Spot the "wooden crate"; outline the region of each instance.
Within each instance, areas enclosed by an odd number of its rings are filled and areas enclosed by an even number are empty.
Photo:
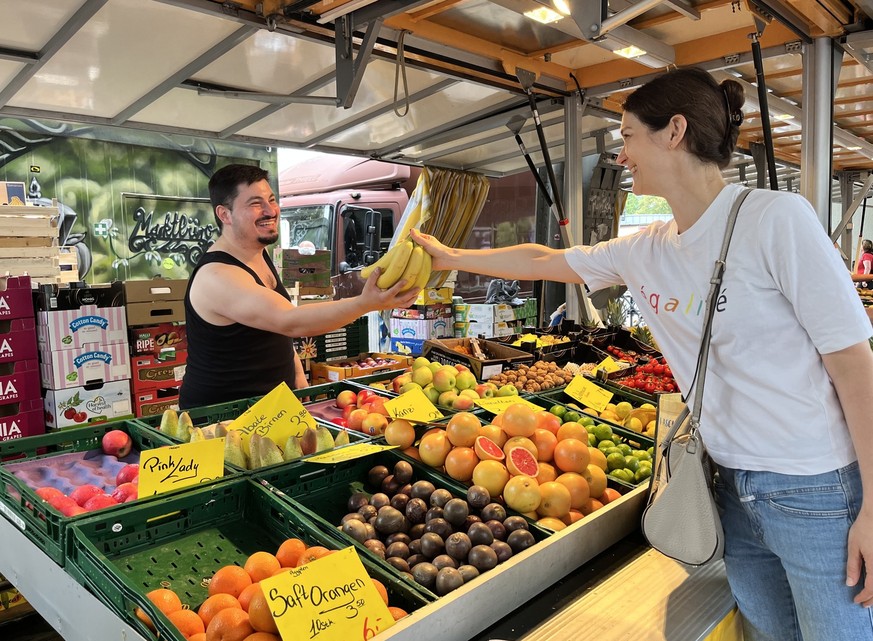
[[[59,248],[57,235],[58,231],[57,227],[59,214],[57,207],[11,206],[1,206],[0,211],[0,275],[29,275],[34,283],[66,283],[78,280],[78,273],[75,250],[70,248]]]
[[[303,286],[300,282],[296,282],[291,286],[286,289],[293,303],[297,306],[303,305],[309,303],[321,302],[332,299],[334,294],[333,287],[319,287]]]

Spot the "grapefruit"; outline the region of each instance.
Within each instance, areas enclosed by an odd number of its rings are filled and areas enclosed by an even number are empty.
[[[506,460],[506,465],[509,472],[514,475],[525,475],[531,477],[536,477],[539,472],[538,462],[536,458],[527,448],[520,446],[510,448]]]
[[[552,517],[561,518],[568,514],[571,507],[571,495],[570,490],[563,484],[555,481],[544,483],[540,488],[540,492],[542,499],[540,504],[537,509],[537,513],[544,517]]]
[[[522,513],[535,511],[539,507],[541,500],[541,496],[538,482],[533,478],[521,475],[510,478],[503,490],[504,500],[507,506],[517,511]]]
[[[502,448],[508,438],[506,433],[498,425],[492,424],[484,425],[480,428],[480,435],[484,436],[488,438],[498,445],[498,447]]]
[[[495,498],[501,495],[504,488],[510,476],[506,468],[501,462],[492,460],[483,460],[474,468],[472,480],[474,485],[479,485],[487,489],[491,497]]]
[[[438,431],[424,436],[419,444],[419,456],[424,463],[433,467],[441,467],[444,463],[447,455],[452,448],[451,444],[443,431]]]
[[[556,480],[557,472],[553,465],[543,462],[539,462],[538,465],[539,470],[536,478],[539,484]]]
[[[473,449],[469,447],[454,447],[447,456],[444,463],[446,472],[453,479],[464,482],[470,481],[475,467],[481,461]]]
[[[510,436],[516,436],[529,437],[533,434],[537,426],[537,420],[536,413],[531,408],[524,404],[518,403],[510,406],[502,413],[502,429]]]
[[[448,439],[454,446],[467,447],[471,447],[480,433],[481,422],[477,416],[468,412],[460,412],[451,417],[446,428],[446,434]]]
[[[494,460],[499,461],[505,459],[505,454],[495,442],[486,436],[480,436],[475,439],[474,449],[476,454],[480,460]]]
[[[535,444],[529,438],[523,437],[512,437],[506,441],[503,447],[504,454],[508,456],[509,451],[514,447],[523,447],[526,449],[536,458],[539,452],[539,451]]]

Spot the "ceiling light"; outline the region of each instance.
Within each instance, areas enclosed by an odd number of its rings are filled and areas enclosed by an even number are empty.
[[[552,3],[555,9],[560,13],[565,16],[570,16],[571,12],[569,4],[567,0],[552,0]]]
[[[610,50],[619,55],[627,58],[631,57],[637,62],[653,68],[662,68],[675,63],[675,51],[672,47],[627,25],[618,25],[600,38],[593,41],[596,45]]]
[[[646,55],[646,51],[636,46],[632,45],[621,49],[614,50],[613,53],[614,53],[625,58],[631,59]]]
[[[793,116],[791,114],[783,113],[782,114],[778,114],[773,116],[774,120],[784,121],[788,121],[793,119]]]
[[[850,146],[845,148],[848,150],[851,151],[856,151],[861,150],[861,146]]]
[[[560,20],[564,17],[555,11],[546,7],[540,7],[526,12],[522,15],[543,24],[548,24]]]

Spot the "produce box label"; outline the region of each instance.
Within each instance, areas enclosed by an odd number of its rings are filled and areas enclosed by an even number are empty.
[[[350,547],[261,581],[262,589],[270,606],[270,610],[283,641],[317,638],[321,641],[367,641],[394,624],[393,617],[378,593],[353,547]]]
[[[620,368],[616,362],[608,355],[604,360],[595,367],[594,372],[601,369],[608,373],[614,372],[619,370]]]
[[[309,463],[332,464],[363,457],[382,451],[393,449],[397,446],[385,445],[381,445],[370,443],[358,443],[351,445],[342,447],[320,454],[308,457],[304,461]]]
[[[519,396],[512,395],[500,397],[482,398],[474,401],[475,404],[496,415],[505,411],[510,405],[521,404],[528,406],[536,412],[543,411],[544,408],[529,401]]]
[[[227,429],[240,430],[244,451],[250,453],[249,445],[252,434],[256,433],[263,437],[267,437],[283,448],[289,436],[302,436],[308,427],[314,429],[318,426],[316,422],[285,382],[282,382],[230,424]]]
[[[577,374],[565,389],[565,393],[572,397],[587,407],[589,407],[599,412],[604,410],[612,398],[614,393],[598,386],[581,375]]]
[[[139,497],[155,495],[195,485],[222,477],[224,470],[224,438],[216,438],[173,446],[169,446],[143,451],[140,456]]]
[[[385,402],[385,407],[391,417],[415,421],[429,422],[445,417],[433,404],[424,393],[422,389],[413,389],[404,393],[397,397]]]

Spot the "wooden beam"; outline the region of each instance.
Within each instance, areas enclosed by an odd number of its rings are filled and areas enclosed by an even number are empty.
[[[834,37],[845,33],[844,26],[853,23],[853,15],[848,5],[832,0],[787,0],[788,4],[792,7],[813,25],[820,29],[823,35]]]
[[[412,20],[417,21],[423,20],[439,14],[465,2],[469,2],[469,0],[437,0],[407,14]]]
[[[865,85],[873,82],[869,76],[865,77],[857,78],[838,82],[837,89],[847,88],[859,85]],[[797,96],[801,96],[803,91],[801,87],[801,89],[783,92],[779,92],[782,97]],[[846,66],[847,62],[844,62],[842,66]],[[768,74],[767,78],[769,81],[770,77]]]

